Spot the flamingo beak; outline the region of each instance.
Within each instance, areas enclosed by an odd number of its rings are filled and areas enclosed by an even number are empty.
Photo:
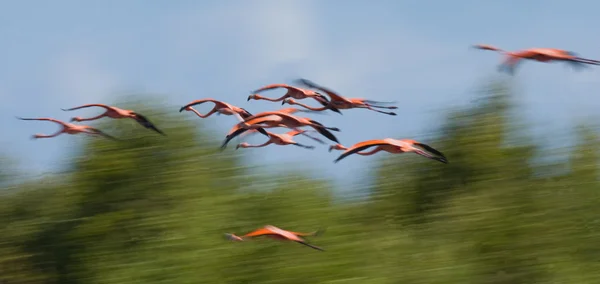
[[[225,236],[228,240],[235,241],[243,241],[243,239],[237,236],[236,236],[233,234],[226,233]]]
[[[443,157],[436,157],[433,159],[441,162],[445,164],[448,164],[449,163],[447,159]]]
[[[247,101],[250,101],[253,97],[254,96],[250,95],[247,97]]]

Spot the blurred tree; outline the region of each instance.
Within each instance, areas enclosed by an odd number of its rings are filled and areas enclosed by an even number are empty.
[[[164,137],[142,127],[132,120],[103,119],[96,122],[99,128],[123,140],[118,142],[97,138],[85,139],[81,153],[74,158],[70,172],[17,185],[17,190],[2,192],[0,205],[0,283],[413,283],[593,283],[600,278],[600,236],[598,180],[598,146],[596,134],[588,127],[578,127],[578,142],[568,161],[548,166],[534,162],[534,158],[551,154],[529,141],[511,103],[511,91],[505,83],[493,82],[483,89],[480,101],[467,108],[450,112],[436,139],[422,141],[445,152],[451,164],[441,164],[413,154],[385,157],[379,167],[372,193],[368,199],[335,200],[330,181],[310,179],[299,169],[274,175],[263,175],[245,167],[233,151],[218,151],[219,141],[203,125],[204,121],[172,111],[161,113],[159,109],[176,109],[157,100],[131,97],[132,101],[144,101],[144,106],[125,101],[119,106],[133,108],[146,116],[169,136]],[[237,243],[225,241],[222,233],[242,234],[268,224],[294,231],[311,231],[324,227],[326,234],[308,239],[327,251],[319,252],[298,244],[268,240]],[[7,163],[1,163],[2,170],[11,170]]]

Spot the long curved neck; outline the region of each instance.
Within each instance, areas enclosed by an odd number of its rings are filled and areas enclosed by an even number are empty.
[[[317,108],[309,106],[299,102],[294,102],[290,104],[294,104],[305,108],[312,111],[323,111],[329,109],[326,107],[319,107]]]

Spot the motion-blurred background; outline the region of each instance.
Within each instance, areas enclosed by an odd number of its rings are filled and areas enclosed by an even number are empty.
[[[513,78],[495,72],[501,55],[468,48],[473,43],[486,43],[510,50],[541,46],[572,50],[587,58],[600,59],[600,41],[591,32],[600,22],[595,13],[600,5],[592,1],[456,1],[445,3],[397,1],[86,1],[62,0],[58,1],[16,1],[0,3],[0,54],[0,133],[0,283],[495,283],[600,283],[600,201],[598,171],[597,111],[600,107],[600,71],[595,67],[578,73],[560,64],[524,63]],[[288,83],[302,76],[347,96],[399,102],[398,117],[361,110],[307,115],[326,125],[341,128],[338,138],[346,146],[368,139],[409,138],[424,142],[444,152],[451,163],[446,165],[411,154],[349,157],[334,165],[338,152],[329,153],[325,144],[311,150],[288,146],[233,150],[238,142],[262,143],[266,137],[258,134],[234,140],[223,153],[217,147],[236,119],[217,115],[203,120],[178,108],[195,99],[211,97],[257,112],[282,108],[279,103],[245,100],[251,90],[273,83]],[[126,142],[65,135],[45,140],[29,140],[34,133],[53,133],[58,127],[50,122],[17,121],[13,116],[68,118],[100,114],[96,108],[64,113],[60,109],[89,103],[103,103],[136,110],[147,116],[169,136],[159,136],[128,120],[102,119],[91,124]],[[294,231],[310,231],[326,227],[326,233],[310,240],[328,251],[316,252],[301,245],[264,240],[234,244],[223,239],[223,232],[242,234],[267,224]],[[264,96],[279,97],[284,91],[265,92]],[[298,141],[314,145],[310,139],[298,137]],[[203,113],[211,108],[208,104],[197,108]]]

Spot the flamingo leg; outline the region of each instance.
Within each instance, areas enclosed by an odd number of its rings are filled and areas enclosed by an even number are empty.
[[[399,107],[395,106],[381,106],[368,104],[364,104],[367,106],[373,108],[390,109],[396,109]]]
[[[386,112],[378,110],[375,109],[370,106],[367,105],[366,108],[370,110],[384,114],[396,116],[394,115],[398,115],[396,113],[392,112]]]

